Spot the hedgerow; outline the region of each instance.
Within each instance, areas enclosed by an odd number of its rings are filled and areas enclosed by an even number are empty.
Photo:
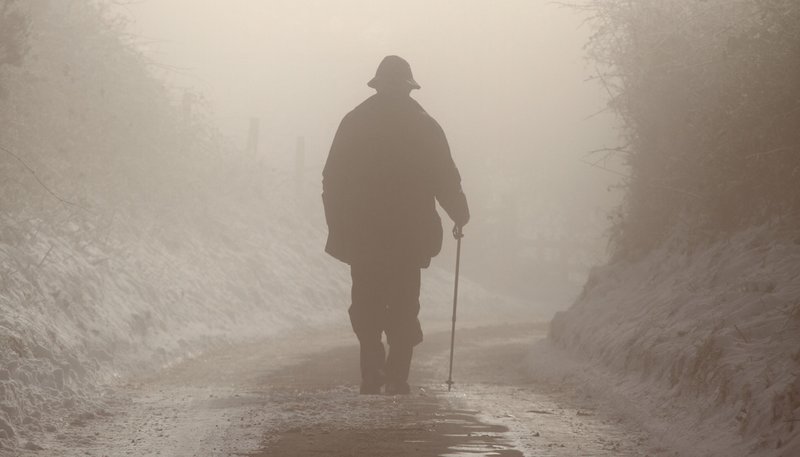
[[[617,157],[627,166],[624,202],[615,218],[611,247],[616,258],[631,258],[647,253],[677,230],[685,230],[690,243],[703,243],[716,236],[767,222],[790,227],[800,220],[800,3],[795,0],[591,0],[575,6],[588,12],[595,31],[588,46],[589,56],[597,65],[597,78],[609,92],[609,106],[624,120],[623,144],[604,152]]]

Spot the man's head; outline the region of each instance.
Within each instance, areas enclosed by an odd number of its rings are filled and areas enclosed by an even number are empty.
[[[409,63],[400,57],[392,55],[384,58],[379,65],[374,78],[368,82],[368,86],[373,88],[380,92],[403,93],[408,93],[414,89],[420,89],[419,84],[414,80]]]

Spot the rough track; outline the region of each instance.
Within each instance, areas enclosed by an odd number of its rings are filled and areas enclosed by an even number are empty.
[[[555,387],[529,383],[523,367],[533,341],[542,334],[542,327],[528,324],[460,330],[458,334],[454,392],[448,393],[445,386],[449,337],[446,332],[431,334],[418,349],[412,369],[412,396],[358,396],[357,348],[348,328],[336,329],[337,338],[308,334],[232,347],[168,368],[155,376],[112,389],[108,400],[111,417],[69,427],[67,433],[46,437],[42,443],[46,449],[29,455],[66,456],[337,456],[650,456],[663,454],[651,445],[648,437],[610,412],[595,409],[591,401]]]

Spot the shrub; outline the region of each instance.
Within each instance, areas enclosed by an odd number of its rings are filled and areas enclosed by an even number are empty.
[[[624,121],[624,145],[616,150],[629,169],[626,194],[612,239],[615,258],[635,257],[651,250],[680,225],[689,229],[693,243],[766,220],[795,225],[800,218],[800,5],[796,0],[591,0],[579,6],[590,13],[595,30],[588,47],[590,56],[598,65],[598,78],[610,92],[610,105]]]

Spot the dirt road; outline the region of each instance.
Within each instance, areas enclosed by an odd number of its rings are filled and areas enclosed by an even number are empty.
[[[109,390],[107,416],[71,424],[65,432],[45,438],[42,451],[29,453],[40,456],[348,456],[640,456],[660,454],[644,435],[613,412],[594,409],[592,402],[557,387],[529,383],[523,361],[530,351],[532,341],[542,336],[543,326],[519,325],[461,330],[458,335],[454,391],[448,393],[445,386],[449,338],[446,332],[434,333],[419,347],[412,368],[412,396],[359,396],[357,347],[352,336],[345,328],[334,338],[305,333],[288,339],[263,341],[224,349],[161,371],[158,375]]]

